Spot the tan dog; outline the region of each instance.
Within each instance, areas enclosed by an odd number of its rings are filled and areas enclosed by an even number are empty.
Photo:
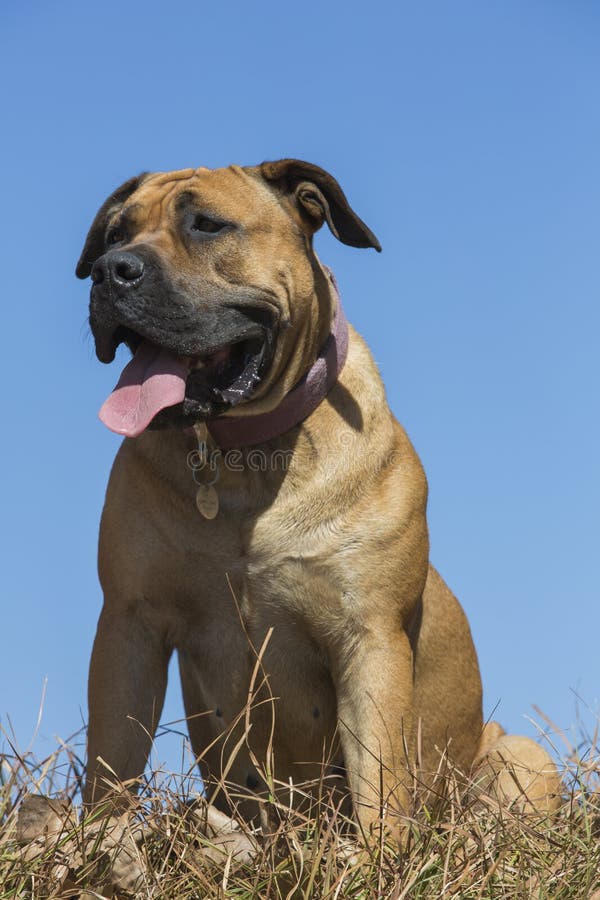
[[[445,747],[461,770],[469,770],[483,733],[480,675],[468,623],[457,601],[428,562],[425,476],[410,441],[388,408],[383,385],[367,346],[353,329],[341,334],[336,289],[312,248],[313,233],[325,222],[344,244],[380,249],[375,237],[351,209],[337,182],[322,169],[293,159],[251,168],[193,169],[133,178],[107,199],[93,222],[76,274],[92,277],[90,319],[99,358],[108,363],[122,341],[136,354],[101,414],[108,425],[126,436],[112,470],[101,527],[99,566],[105,601],[93,650],[89,687],[89,757],[86,797],[90,803],[105,793],[106,763],[123,782],[142,774],[163,703],[169,658],[176,648],[191,739],[207,786],[219,807],[231,811],[231,802],[215,786],[223,777],[247,794],[263,790],[259,769],[269,761],[278,782],[299,784],[345,773],[356,813],[366,828],[379,818],[381,805],[391,818],[407,811],[412,767],[419,741],[422,772],[434,772]],[[329,380],[311,402],[294,388],[314,369],[322,348]],[[256,813],[255,801],[244,800],[238,811],[248,818]],[[233,451],[215,455],[216,444]]]

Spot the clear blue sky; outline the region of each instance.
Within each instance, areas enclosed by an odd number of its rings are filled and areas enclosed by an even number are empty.
[[[97,363],[86,323],[88,288],[72,274],[85,233],[97,206],[117,184],[140,171],[227,165],[296,155],[334,172],[354,205],[383,243],[382,255],[341,246],[323,232],[317,250],[337,273],[349,318],[368,340],[384,376],[392,409],[408,430],[429,474],[432,558],[461,600],[471,621],[485,685],[485,704],[511,731],[533,733],[527,718],[535,702],[563,728],[576,721],[576,692],[593,710],[598,708],[600,444],[598,401],[600,179],[600,7],[592,0],[471,0],[370,3],[332,2],[150,2],[106,0],[101,4],[7,0],[1,14],[2,143],[2,439],[0,720],[26,748],[34,730],[44,679],[48,688],[36,747],[43,753],[79,727],[84,717],[87,665],[101,600],[96,574],[97,527],[108,473],[119,442],[95,417],[121,368]],[[164,719],[181,715],[178,683],[172,676]],[[177,755],[167,740],[157,750],[177,767]]]

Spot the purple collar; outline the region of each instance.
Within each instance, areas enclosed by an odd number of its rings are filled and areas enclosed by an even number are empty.
[[[220,449],[257,445],[280,436],[307,418],[321,403],[337,380],[346,360],[348,348],[348,324],[342,308],[341,301],[333,274],[327,269],[337,300],[330,333],[311,368],[283,399],[277,407],[270,412],[247,416],[220,417],[206,423],[213,439]]]

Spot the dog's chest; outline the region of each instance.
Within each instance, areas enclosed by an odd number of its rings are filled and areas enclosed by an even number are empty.
[[[268,742],[274,715],[278,757],[289,762],[321,759],[323,743],[332,746],[336,720],[336,702],[326,647],[320,639],[322,604],[331,588],[312,562],[282,551],[281,542],[278,551],[274,546],[266,556],[249,546],[247,553],[202,564],[203,578],[199,571],[195,600],[189,609],[190,615],[179,622],[177,641],[182,679],[189,714],[201,714],[202,738],[207,744],[236,720],[250,701],[253,742],[257,750]],[[210,713],[218,709],[219,716]]]
[[[297,644],[306,639],[317,644],[326,618],[327,628],[331,628],[331,616],[343,615],[344,591],[335,555],[330,552],[324,539],[303,540],[301,534],[263,534],[258,528],[247,542],[221,540],[218,551],[209,556],[199,544],[197,553],[189,552],[183,597],[176,602],[177,614],[183,612],[183,638],[201,624],[202,630],[213,627],[235,631],[240,627],[261,642],[271,628],[275,634],[285,629],[294,629]]]
[[[258,522],[243,542],[232,539],[233,531],[222,531],[210,557],[198,543],[196,552],[189,551],[185,595],[176,602],[174,642],[194,673],[195,691],[202,694],[204,708],[228,706],[222,692],[229,694],[232,715],[245,703],[257,658],[269,675],[270,689],[281,697],[297,697],[302,685],[302,699],[298,708],[288,703],[286,713],[299,721],[306,719],[312,731],[335,714],[325,634],[333,625],[332,610],[340,608],[341,594],[323,539],[304,539],[298,530],[278,534],[268,522],[263,529]]]

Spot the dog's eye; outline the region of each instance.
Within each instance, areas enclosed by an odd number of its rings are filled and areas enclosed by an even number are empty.
[[[106,245],[111,246],[121,242],[124,240],[124,233],[122,229],[116,226],[109,229],[106,236]]]
[[[216,220],[209,217],[204,214],[199,213],[194,215],[191,225],[191,230],[198,233],[211,234],[216,233],[222,230],[226,227],[227,223],[222,221]]]

